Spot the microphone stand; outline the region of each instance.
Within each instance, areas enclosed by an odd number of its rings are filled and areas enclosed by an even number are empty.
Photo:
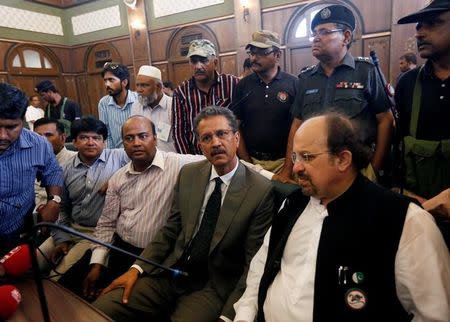
[[[48,306],[43,285],[42,280],[40,274],[40,269],[38,263],[37,256],[36,251],[37,253],[37,247],[36,247],[33,233],[27,239],[27,243],[29,247],[29,250],[32,263],[32,268],[33,278],[36,285],[39,300],[44,321],[45,322],[50,322],[50,318]]]
[[[139,260],[143,262],[173,273],[173,277],[182,276],[188,276],[188,273],[177,269],[165,266],[153,261],[122,249],[110,244],[99,241],[90,236],[79,232],[69,227],[64,226],[48,222],[41,222],[34,225],[33,229],[37,230],[42,227],[47,227],[63,231],[69,234],[91,241],[92,243],[100,245],[112,250],[129,256]]]

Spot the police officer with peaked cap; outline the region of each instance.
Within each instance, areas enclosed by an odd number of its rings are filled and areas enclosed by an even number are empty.
[[[292,144],[292,138],[302,121],[312,116],[333,110],[348,116],[356,122],[361,138],[366,144],[374,149],[371,164],[364,172],[371,179],[376,180],[376,172],[382,169],[383,162],[389,150],[394,123],[393,115],[390,110],[390,103],[384,91],[383,85],[370,59],[361,57],[354,58],[349,51],[352,42],[356,23],[355,18],[350,9],[342,5],[331,5],[322,9],[316,14],[311,23],[312,37],[312,55],[319,60],[318,64],[305,69],[299,75],[300,83],[293,109],[294,119],[290,130],[289,144]]]

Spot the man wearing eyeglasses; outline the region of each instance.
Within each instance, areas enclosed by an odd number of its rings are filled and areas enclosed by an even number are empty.
[[[116,321],[164,321],[168,320],[190,322],[231,321],[234,317],[233,303],[242,295],[249,262],[261,244],[264,235],[272,219],[273,211],[273,192],[270,182],[239,162],[236,153],[240,138],[235,117],[229,109],[218,107],[206,107],[195,119],[196,134],[202,151],[207,160],[187,165],[182,168],[175,189],[171,213],[167,223],[147,246],[141,255],[164,265],[185,271],[190,275],[173,277],[170,273],[138,261],[123,275],[117,279],[108,287],[94,304]]]
[[[313,115],[317,115],[333,109],[359,122],[359,129],[360,139],[373,149],[373,157],[369,166],[365,171],[366,175],[374,180],[378,171],[383,170],[383,163],[389,150],[394,123],[393,116],[390,110],[390,103],[374,67],[369,58],[354,58],[349,51],[353,38],[353,33],[355,29],[355,18],[352,12],[347,7],[340,5],[334,5],[323,8],[315,15],[311,23],[312,37],[312,55],[319,60],[318,64],[302,71],[299,76],[299,89],[293,108],[294,120],[290,132],[289,144],[292,148],[292,138],[303,120]]]
[[[281,71],[279,64],[281,54],[279,37],[277,33],[266,30],[262,30],[253,33],[251,42],[247,44],[246,49],[250,59],[252,69],[254,73],[241,80],[238,85],[233,100],[232,109],[238,119],[241,138],[238,154],[241,159],[256,164],[260,164],[263,168],[276,174],[272,179],[286,182],[290,182],[290,161],[285,168],[285,157],[290,158],[290,151],[287,151],[288,136],[292,121],[290,109],[295,98],[298,86],[298,78],[294,76]]]
[[[351,321],[365,322],[376,321],[448,321],[450,316],[450,255],[441,235],[431,215],[410,200],[371,182],[359,172],[370,161],[370,151],[360,140],[354,126],[348,118],[334,113],[307,119],[295,134],[292,157],[301,191],[295,192],[286,199],[264,240],[263,245],[252,260],[247,279],[247,287],[243,296],[234,306],[236,313],[235,322],[263,321],[306,322]]]
[[[60,198],[61,206],[58,223],[62,225],[66,225],[84,233],[92,234],[102,211],[105,199],[105,184],[114,173],[129,161],[124,149],[105,149],[106,141],[108,134],[107,127],[103,122],[92,117],[84,117],[72,123],[71,131],[74,138],[73,144],[78,151],[77,155],[62,165],[64,182],[62,198]],[[56,270],[52,270],[50,275],[56,282],[73,264],[77,262],[90,247],[90,243],[85,240],[80,240],[61,231],[54,231],[51,236],[39,247],[46,257],[50,259],[56,266]],[[39,253],[39,263],[42,270],[49,265]]]
[[[130,78],[127,66],[110,62],[106,62],[101,73],[104,83],[108,95],[101,98],[98,104],[98,109],[99,119],[106,124],[108,130],[107,147],[111,149],[123,147],[121,132],[122,126],[126,120],[130,117],[133,103],[138,100],[138,96],[136,92],[130,90]]]
[[[187,56],[193,76],[179,85],[173,92],[172,115],[172,129],[175,147],[178,153],[187,154],[201,154],[195,134],[194,121],[195,116],[204,108],[211,105],[225,107],[229,106],[235,91],[235,88],[239,80],[237,77],[229,74],[219,74],[217,71],[218,60],[215,47],[213,43],[206,39],[198,39],[191,42]]]

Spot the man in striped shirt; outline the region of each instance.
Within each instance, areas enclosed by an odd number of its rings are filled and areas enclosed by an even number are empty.
[[[25,230],[26,217],[34,209],[34,182],[38,173],[41,177],[42,183],[45,187],[49,197],[47,202],[40,212],[42,221],[55,221],[58,216],[62,182],[62,171],[55,158],[50,144],[43,138],[23,128],[23,121],[28,102],[23,92],[11,85],[1,82],[0,87],[0,256],[11,250],[20,240],[20,233]]]
[[[155,235],[166,222],[169,214],[179,170],[187,163],[203,160],[205,156],[195,155],[185,155],[162,151],[156,148],[157,140],[155,124],[144,116],[136,115],[128,119],[123,126],[123,136],[124,148],[131,161],[112,176],[109,182],[104,209],[95,229],[95,237],[103,242],[112,243],[121,248],[137,254],[141,253],[144,247],[153,239]],[[108,249],[94,244],[89,273],[83,284],[83,290],[84,296],[91,297],[95,296],[97,287],[106,286],[115,278],[127,271],[133,263],[135,259],[112,251],[107,261]],[[98,279],[102,276],[102,280]]]
[[[138,100],[136,92],[130,90],[130,78],[127,66],[119,64],[108,62],[104,66],[101,75],[103,78],[105,87],[108,93],[109,94],[101,98],[98,104],[98,109],[99,119],[106,124],[108,131],[107,147],[111,149],[123,147],[121,136],[121,131],[123,123],[131,116],[131,107],[134,102]]]
[[[200,111],[207,106],[213,105],[227,108],[230,104],[238,81],[237,77],[227,74],[219,74],[216,72],[218,61],[214,44],[210,41],[205,39],[193,40],[190,45],[188,55],[190,65],[193,75],[191,79],[185,81],[173,91],[172,120],[172,130],[174,138],[175,147],[179,153],[201,154],[194,132],[193,120]]]

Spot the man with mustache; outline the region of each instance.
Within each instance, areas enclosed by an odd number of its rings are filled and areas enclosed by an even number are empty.
[[[393,116],[390,110],[390,104],[382,83],[370,59],[361,57],[355,58],[349,52],[355,28],[355,18],[350,9],[342,5],[331,5],[320,10],[314,17],[311,23],[312,37],[312,55],[319,60],[318,64],[305,69],[299,74],[299,87],[293,107],[294,118],[289,136],[289,151],[292,147],[292,139],[303,119],[332,110],[342,113],[359,122],[360,139],[373,148],[373,156],[365,174],[372,179],[376,178],[377,172],[383,169],[383,163],[389,150],[394,124]]]
[[[179,153],[188,154],[201,154],[195,134],[194,121],[195,116],[204,108],[211,105],[226,107],[230,105],[239,79],[233,75],[227,74],[220,74],[216,71],[218,63],[215,46],[212,42],[206,39],[199,39],[191,41],[187,56],[189,60],[189,64],[193,75],[191,79],[185,81],[174,90],[173,94],[172,117],[173,115],[172,126],[173,136],[176,149]]]
[[[261,244],[264,234],[271,222],[273,211],[273,191],[269,181],[251,170],[239,162],[236,153],[239,142],[236,119],[230,110],[222,107],[207,107],[195,118],[195,127],[200,146],[207,160],[186,165],[181,170],[174,191],[174,198],[170,215],[166,224],[147,246],[141,255],[166,266],[177,268],[188,273],[188,276],[173,276],[168,272],[142,262],[138,261],[124,274],[115,280],[93,304],[117,321],[169,321],[198,322],[227,321],[231,321],[234,317],[233,303],[241,296],[249,263],[252,257]]]
[[[427,59],[425,65],[405,73],[400,80],[396,89],[395,98],[400,117],[400,127],[405,147],[404,160],[406,166],[404,187],[414,193],[416,198],[423,203],[428,199],[437,195],[442,191],[450,187],[450,127],[448,121],[450,117],[450,0],[435,0],[424,8],[399,20],[398,24],[416,23],[416,35],[418,51],[421,57]],[[446,232],[450,239],[450,231]],[[446,210],[446,217],[450,216]]]
[[[138,94],[138,100],[136,100],[132,106],[131,111],[131,115],[142,115],[148,117],[154,124],[156,128],[156,134],[159,149],[168,152],[176,152],[173,139],[171,127],[172,121],[172,97],[165,94],[163,90],[161,71],[154,66],[142,65],[136,77],[136,90]]]
[[[435,321],[448,322],[450,315],[450,254],[431,215],[407,198],[392,192],[368,180],[360,172],[370,160],[369,148],[363,145],[354,126],[348,117],[332,113],[305,120],[295,135],[292,154],[293,170],[297,175],[301,190],[289,195],[279,212],[275,217],[270,231],[266,235],[263,245],[252,260],[247,279],[247,287],[243,296],[234,306],[236,313],[235,321],[242,322],[260,321],[307,322],[351,321],[365,322],[386,321],[407,322]]]
[[[107,147],[111,149],[123,147],[121,135],[122,124],[131,116],[131,107],[136,100],[137,102],[137,93],[129,90],[130,82],[129,72],[127,66],[111,62],[106,62],[101,73],[104,83],[108,95],[101,98],[98,104],[98,109],[99,119],[106,124],[108,131]]]
[[[62,171],[56,160],[49,142],[35,133],[23,128],[24,118],[28,102],[24,93],[12,85],[5,83],[0,83],[0,256],[8,252],[21,241],[20,234],[26,232],[31,219],[28,215],[34,210],[34,184],[36,177],[40,176],[42,184],[46,190],[48,197],[44,206],[40,212],[40,219],[44,221],[54,221],[58,218],[61,190],[63,182]]]
[[[108,134],[106,126],[103,122],[92,117],[87,116],[73,122],[71,130],[74,137],[73,143],[78,153],[62,165],[64,182],[60,213],[58,220],[59,224],[68,226],[83,233],[92,234],[103,209],[105,198],[104,185],[115,172],[129,161],[124,149],[105,149],[106,141]],[[46,257],[56,264],[56,269],[49,274],[56,282],[73,264],[77,262],[90,247],[90,242],[75,237],[56,229],[49,238],[39,247]],[[47,264],[39,253],[39,260],[41,268],[45,268]]]
[[[233,98],[233,105],[232,109],[238,119],[241,138],[238,153],[240,158],[251,163],[260,164],[263,168],[276,174],[273,179],[289,183],[291,171],[289,161],[285,167],[285,160],[290,158],[290,152],[287,148],[289,131],[292,122],[291,107],[296,95],[298,84],[298,78],[294,76],[281,71],[279,64],[281,53],[281,46],[278,34],[267,30],[262,30],[253,33],[251,42],[247,44],[246,49],[251,63],[251,67],[254,73],[242,79],[236,88],[236,93]]]

